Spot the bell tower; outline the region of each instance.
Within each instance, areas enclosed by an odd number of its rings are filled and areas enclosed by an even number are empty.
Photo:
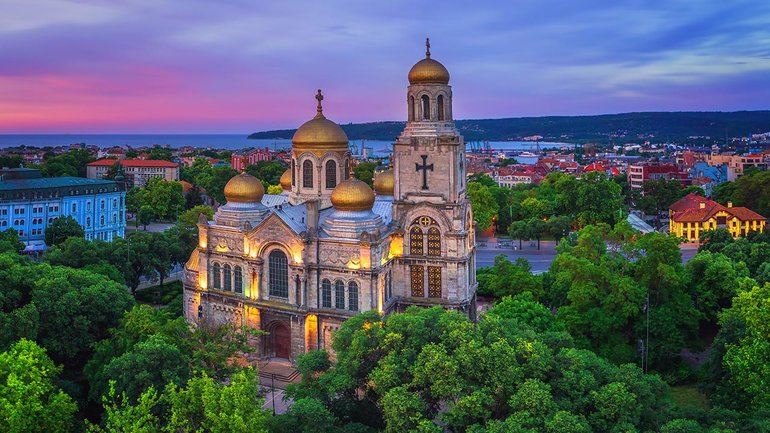
[[[394,170],[397,174],[394,192],[394,198],[401,201],[458,202],[465,192],[464,142],[455,127],[452,115],[452,90],[449,84],[450,73],[441,63],[431,58],[430,43],[427,39],[425,58],[416,63],[408,74],[409,84],[407,91],[407,126],[394,144]]]
[[[450,74],[442,64],[431,57],[430,42],[426,40],[425,58],[417,62],[409,72],[407,94],[407,121],[405,129],[393,144],[393,167],[394,171],[393,216],[402,226],[404,249],[403,255],[394,265],[400,269],[393,273],[404,280],[395,282],[406,290],[401,296],[405,304],[432,304],[439,300],[442,305],[471,313],[475,304],[476,279],[475,274],[475,250],[471,207],[466,195],[465,144],[453,121],[452,90],[449,84]]]

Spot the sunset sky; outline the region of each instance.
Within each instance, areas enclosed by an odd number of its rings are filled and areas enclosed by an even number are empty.
[[[294,128],[315,114],[315,89],[323,89],[326,116],[340,123],[404,119],[406,76],[410,66],[424,56],[424,38],[430,36],[433,56],[449,69],[454,93],[454,114],[457,119],[612,113],[634,111],[747,110],[770,109],[770,2],[761,0],[671,0],[413,1],[391,0],[376,1],[146,0],[0,0],[0,133],[247,133],[263,129]]]

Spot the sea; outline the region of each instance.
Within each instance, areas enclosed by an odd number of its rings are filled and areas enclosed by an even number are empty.
[[[104,148],[115,146],[125,146],[138,147],[160,145],[167,145],[173,148],[187,146],[202,148],[236,150],[253,147],[266,148],[273,150],[287,149],[291,147],[291,141],[287,139],[248,139],[246,134],[0,134],[0,148],[20,146],[51,147],[83,143],[87,145],[94,145]],[[482,144],[496,151],[529,151],[533,152],[539,147],[541,149],[573,145],[563,143],[545,142],[540,143],[519,141],[489,141]],[[354,154],[362,154],[362,147],[369,148],[369,154],[375,156],[389,156],[392,142],[376,140],[351,140],[350,144]],[[467,143],[468,150],[472,149],[474,143]]]

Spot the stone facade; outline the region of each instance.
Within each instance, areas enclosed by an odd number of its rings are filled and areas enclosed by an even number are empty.
[[[228,203],[217,211],[213,221],[199,220],[199,244],[185,266],[185,316],[191,321],[231,322],[268,331],[258,343],[260,356],[285,358],[294,361],[298,355],[317,348],[330,349],[332,335],[346,319],[369,309],[385,314],[413,305],[439,305],[473,314],[476,293],[475,252],[471,207],[466,195],[465,145],[452,120],[452,93],[447,81],[411,83],[407,93],[408,124],[393,146],[394,184],[392,193],[378,194],[373,203],[366,199],[371,190],[349,179],[347,140],[340,128],[323,117],[319,90],[318,115],[299,129],[293,141],[291,187],[281,195],[264,195],[255,203]],[[311,137],[321,137],[315,147]]]

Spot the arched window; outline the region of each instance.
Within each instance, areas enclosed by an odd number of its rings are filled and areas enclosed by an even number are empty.
[[[334,188],[337,183],[337,165],[334,160],[330,160],[326,162],[325,171],[326,169],[326,188]]]
[[[234,292],[237,293],[243,293],[243,287],[242,268],[239,266],[235,266],[234,269]]]
[[[293,159],[292,158],[291,165],[291,185],[294,186],[296,185],[296,161]]]
[[[268,262],[269,274],[269,292],[270,296],[288,298],[288,260],[286,255],[281,251],[276,249],[270,253]]]
[[[344,163],[344,180],[346,180],[350,178],[350,167],[349,160],[346,158],[343,163]]]
[[[340,309],[345,309],[345,286],[343,282],[339,280],[335,282],[335,308]]]
[[[410,255],[422,255],[424,242],[423,241],[423,232],[419,225],[413,225],[410,230],[409,239]]]
[[[221,289],[220,265],[218,263],[214,263],[212,271],[212,277],[213,287],[216,289]]]
[[[425,120],[430,120],[430,103],[429,98],[426,94],[421,97],[422,105],[422,119]]]
[[[303,163],[303,188],[313,188],[313,163],[309,160],[305,160]]]
[[[331,286],[331,282],[327,279],[322,280],[322,308],[331,308],[332,303]]]
[[[227,291],[231,291],[232,289],[232,275],[231,268],[229,264],[225,264],[223,268],[223,282],[224,290]]]
[[[441,256],[441,237],[440,230],[435,226],[428,229],[427,254],[429,256]]]
[[[411,255],[421,255],[426,254],[430,256],[441,256],[441,236],[439,227],[435,219],[426,216],[422,216],[414,219],[410,228],[409,233],[410,238],[409,241]],[[424,234],[427,233],[428,242],[427,243],[427,252],[425,248]]]
[[[351,311],[358,311],[359,309],[358,303],[359,291],[358,286],[356,282],[351,281],[348,286],[348,309]]]
[[[409,98],[408,117],[409,121],[414,121],[415,119],[414,113],[415,107],[415,101],[414,96],[410,96]]]
[[[437,99],[438,120],[445,120],[444,113],[444,99],[443,95],[439,95]]]

